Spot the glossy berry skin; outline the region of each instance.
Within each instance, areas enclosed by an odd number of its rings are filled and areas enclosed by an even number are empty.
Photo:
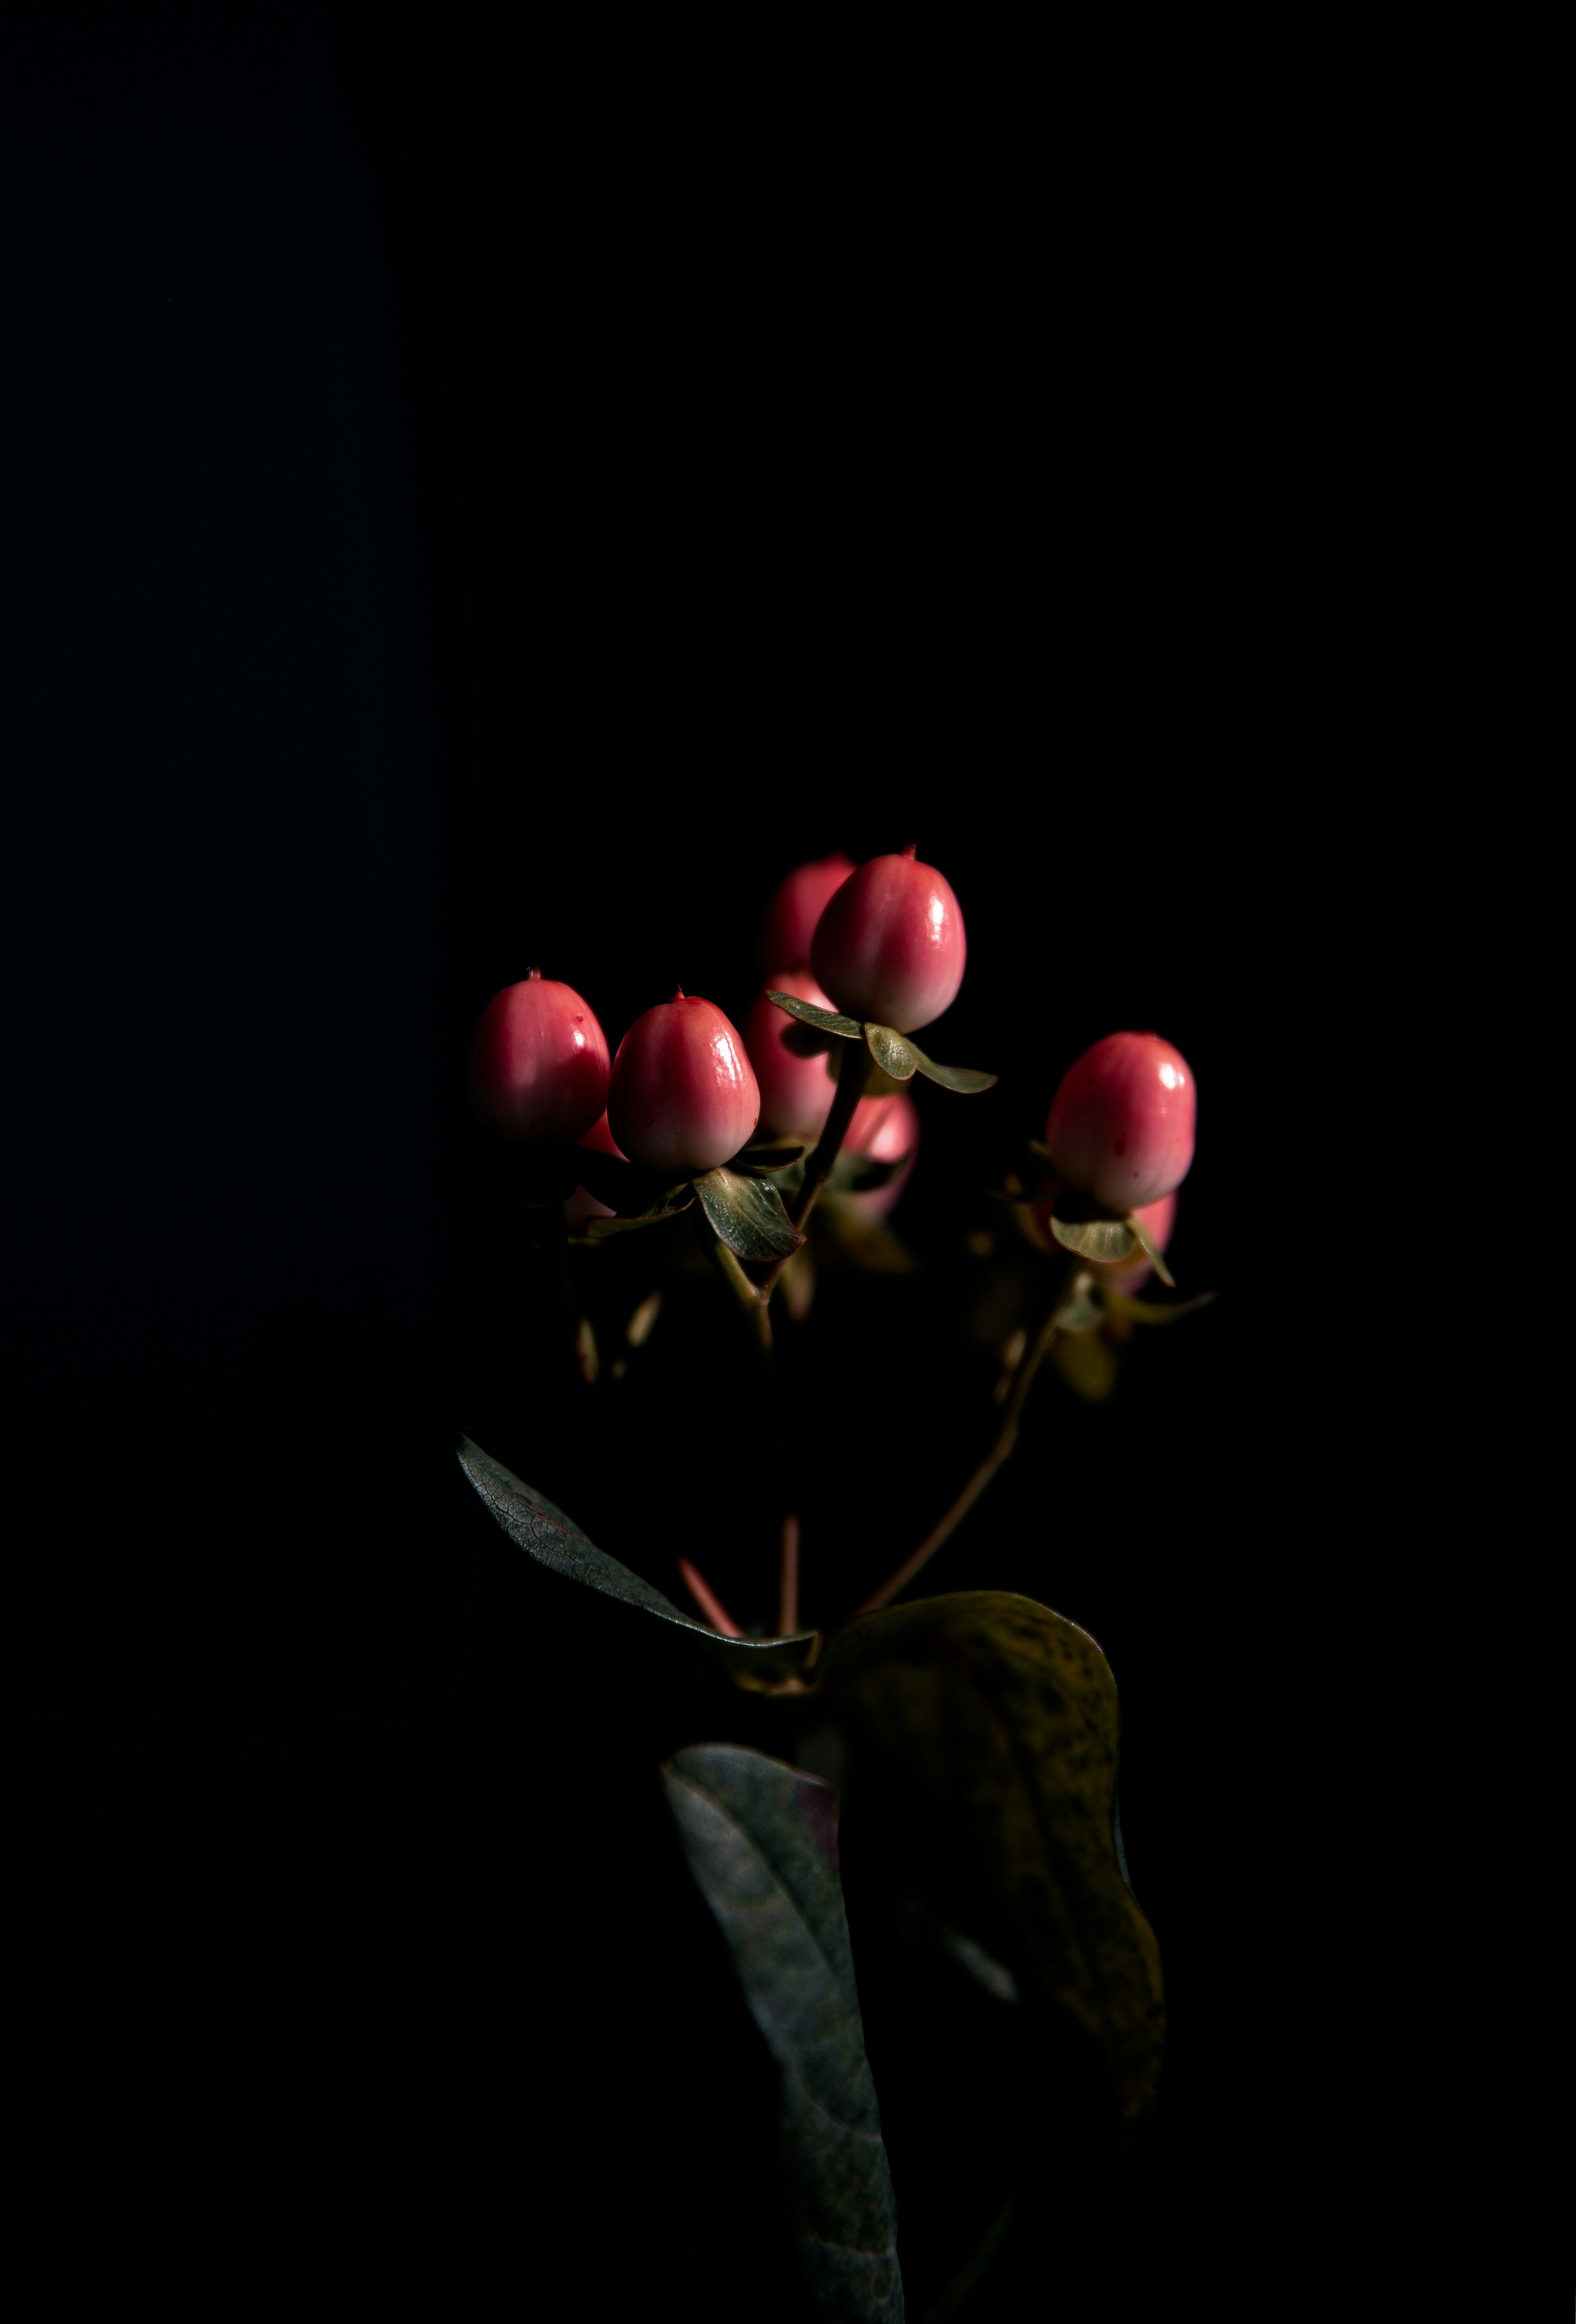
[[[742,1027],[744,1044],[759,1085],[761,1127],[772,1135],[809,1144],[818,1138],[830,1111],[835,1089],[825,1052],[803,1058],[784,1046],[784,1038],[797,1021],[769,1000],[764,989],[752,1002]],[[767,976],[767,989],[780,991],[828,1010],[834,1006],[809,973],[802,969],[784,969]]]
[[[966,948],[963,917],[951,886],[938,871],[916,860],[912,852],[877,857],[865,863],[832,896],[816,927],[811,947],[811,969],[840,1011],[908,1032],[927,1025],[949,1006],[963,982]]]
[[[759,1087],[741,1036],[723,1012],[708,1001],[681,993],[640,1016],[625,1035],[613,1061],[607,1105],[609,1126],[622,1150],[635,1163],[680,1175],[698,1175],[727,1160],[743,1146],[758,1125],[760,1109]]]
[[[775,892],[762,923],[759,949],[760,966],[771,983],[776,969],[783,963],[795,969],[803,969],[808,962],[814,931],[831,896],[854,872],[855,865],[846,855],[835,852],[824,858],[799,865],[787,875]],[[790,989],[778,980],[778,989]]]
[[[911,1176],[917,1155],[920,1126],[918,1110],[906,1091],[882,1097],[862,1100],[855,1111],[843,1148],[875,1162],[903,1165],[885,1185],[847,1197],[866,1215],[883,1219],[895,1207]]]
[[[1152,1032],[1120,1032],[1105,1037],[1081,1056],[1064,1076],[1050,1106],[1045,1137],[1053,1172],[1062,1183],[1122,1213],[1157,1201],[1180,1185],[1191,1165],[1194,1149],[1195,1090],[1192,1072],[1175,1047]]]
[[[582,1137],[604,1110],[611,1068],[607,1040],[593,1010],[572,987],[533,973],[496,994],[483,1013],[473,1039],[470,1064],[471,1093],[477,1111],[504,1134],[525,1142],[570,1144]]]

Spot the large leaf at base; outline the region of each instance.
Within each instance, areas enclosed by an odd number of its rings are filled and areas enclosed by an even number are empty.
[[[597,1592],[641,1609],[692,1635],[734,1668],[760,1677],[794,1675],[801,1669],[818,1635],[813,1631],[773,1640],[732,1639],[688,1618],[659,1590],[594,1545],[565,1513],[465,1437],[457,1455],[469,1480],[502,1529],[537,1562]]]
[[[1159,1948],[1127,1884],[1116,1831],[1119,1702],[1108,1663],[1092,1637],[1048,1609],[1011,1592],[960,1592],[861,1617],[827,1643],[818,1674],[822,1693],[910,1769],[935,1812],[937,1831],[949,1831],[974,1853],[995,1893],[1033,1990],[1072,2014],[1101,2045],[1129,2131],[1143,2123],[1154,2103],[1165,2034]]]
[[[802,1244],[806,1237],[793,1227],[776,1186],[766,1179],[745,1176],[722,1165],[695,1179],[696,1192],[715,1235],[740,1257],[749,1260],[769,1260],[788,1257]]]
[[[726,1939],[749,2007],[781,2071],[780,2155],[802,2262],[818,2314],[852,2324],[902,2324],[904,2312],[890,2176],[863,2036],[835,1851],[835,1794],[815,1776],[741,1747],[709,1745],[682,1749],[662,1768],[665,1789],[692,1874]],[[741,2287],[741,2315],[750,2304]]]

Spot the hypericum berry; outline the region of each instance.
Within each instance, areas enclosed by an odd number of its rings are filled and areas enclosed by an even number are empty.
[[[613,1061],[606,1110],[613,1135],[632,1162],[680,1174],[701,1174],[727,1160],[743,1146],[760,1121],[760,1100],[756,1078],[740,1034],[714,1003],[677,991],[669,1001],[647,1010],[625,1033]]]
[[[577,1185],[564,1204],[566,1225],[576,1231],[590,1219],[617,1215],[613,1209],[590,1194],[583,1185]],[[628,1159],[613,1139],[605,1111],[577,1143],[583,1148]]]
[[[884,1185],[848,1197],[867,1215],[885,1218],[896,1205],[911,1176],[916,1159],[920,1127],[918,1109],[906,1091],[881,1097],[862,1100],[856,1108],[844,1143],[844,1150],[877,1163],[903,1165]]]
[[[763,990],[752,1003],[743,1023],[744,1044],[759,1085],[761,1122],[767,1132],[811,1144],[820,1136],[830,1111],[836,1087],[825,1052],[806,1057],[796,1055],[783,1041],[797,1021],[768,999]],[[829,1010],[834,1006],[808,972],[790,967],[768,975],[768,989],[780,991]]]
[[[762,923],[759,946],[760,966],[770,980],[780,963],[797,969],[807,964],[814,931],[829,899],[856,869],[851,859],[837,851],[822,859],[802,864],[788,874],[775,891]],[[779,979],[778,989],[790,989]]]
[[[484,1012],[474,1035],[470,1062],[471,1092],[478,1111],[510,1137],[533,1143],[573,1144],[596,1120],[606,1103],[610,1074],[609,1045],[595,1015],[582,997],[565,983],[544,979],[534,967],[525,979],[497,992]]]
[[[1192,1162],[1194,1148],[1195,1091],[1192,1073],[1175,1047],[1151,1031],[1111,1033],[1085,1051],[1065,1073],[1050,1106],[1045,1137],[1053,1172],[1063,1184],[1123,1213],[1157,1201],[1180,1185]]]
[[[938,871],[917,861],[912,844],[903,853],[880,856],[866,862],[835,891],[824,910],[810,946],[813,972],[839,1010],[906,1032],[924,1028],[949,1006],[962,983],[966,949],[963,916],[950,885]]]
[[[1153,1274],[1152,1265],[1140,1253],[1119,1263],[1093,1263],[1090,1269],[1097,1280],[1105,1282],[1112,1289],[1129,1296],[1143,1286]],[[1164,1254],[1174,1226],[1178,1197],[1175,1191],[1148,1204],[1139,1206],[1134,1214],[1157,1250]]]

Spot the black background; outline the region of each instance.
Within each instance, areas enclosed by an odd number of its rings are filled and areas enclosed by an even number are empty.
[[[1309,1642],[1310,1600],[1356,1567],[1320,1519],[1340,1416],[1311,1412],[1297,1311],[1307,1148],[1299,1046],[1361,879],[1323,885],[1331,762],[1374,656],[1384,510],[1355,520],[1352,479],[1384,422],[1364,392],[1365,318],[1325,296],[1307,220],[1256,206],[1207,139],[1144,159],[1117,103],[1083,124],[1070,67],[1042,117],[1008,58],[731,64],[606,45],[503,38],[480,11],[52,11],[14,39],[4,143],[12,177],[16,734],[7,900],[10,1065],[6,1776],[23,2118],[60,2262],[287,2272],[317,2237],[343,2291],[415,2282],[464,2313],[502,2273],[538,2314],[618,2314],[666,2283],[695,2316],[746,2312],[730,2279],[770,2141],[770,2081],[651,1794],[657,1755],[737,1708],[664,1702],[641,1652],[505,1551],[459,1477],[443,1430],[452,1415],[668,1590],[673,1503],[692,1500],[735,1612],[767,1619],[747,1378],[676,1314],[651,1341],[652,1387],[612,1458],[604,1406],[500,1330],[506,1284],[431,1188],[471,1167],[463,1056],[480,1006],[533,962],[585,992],[612,1036],[678,982],[742,1011],[763,899],[797,860],[917,844],[957,889],[971,934],[968,980],[934,1048],[1002,1074],[988,1099],[924,1093],[924,1158],[899,1219],[929,1272],[827,1303],[804,1490],[806,1613],[826,1619],[903,1554],[984,1441],[988,1360],[954,1331],[962,1237],[1075,1052],[1114,1025],[1157,1025],[1194,1065],[1201,1137],[1173,1248],[1181,1283],[1222,1295],[1195,1324],[1134,1350],[1114,1402],[1089,1411],[1046,1381],[1036,1434],[935,1579],[1026,1590],[1094,1631],[1122,1686],[1127,1849],[1167,1964],[1172,2038],[1157,2130],[1136,2180],[1109,2206],[1072,2096],[1046,2100],[966,2005],[867,1976],[870,2045],[915,2239],[1008,2128],[1031,2124],[1042,2168],[978,2316],[1150,2314],[1161,2300],[1263,2314],[1263,2225],[1298,2205],[1286,2123],[1321,2100],[1316,1966],[1346,1878],[1306,1770],[1306,1729],[1363,1687],[1361,1640]],[[889,1376],[866,1360],[867,1323],[900,1347]]]

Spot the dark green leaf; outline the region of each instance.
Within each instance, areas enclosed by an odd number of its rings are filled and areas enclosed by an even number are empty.
[[[682,1749],[663,1768],[664,1784],[689,1868],[727,1942],[748,2006],[782,2074],[779,2148],[802,2262],[818,2315],[853,2324],[900,2324],[904,2313],[891,2183],[875,2089],[868,2063],[836,1858],[834,1792],[815,1776],[741,1747],[709,1745]]]
[[[631,1217],[593,1218],[585,1222],[585,1234],[590,1240],[598,1241],[635,1230],[651,1226],[677,1216],[690,1206],[687,1201],[673,1207]]]
[[[1083,1335],[1057,1336],[1050,1350],[1051,1362],[1069,1388],[1083,1399],[1092,1403],[1105,1400],[1115,1388],[1118,1372],[1117,1357],[1104,1335],[1091,1332]]]
[[[859,1021],[846,1016],[825,1010],[791,995],[768,989],[767,997],[778,1006],[804,1023],[842,1038],[854,1039],[859,1038],[862,1030]]]
[[[1136,1240],[1149,1261],[1160,1281],[1168,1287],[1175,1288],[1175,1280],[1167,1268],[1162,1255],[1136,1213],[1129,1215],[1126,1222],[1131,1229]]]
[[[934,1083],[958,1093],[976,1093],[996,1085],[999,1076],[975,1069],[954,1067],[937,1064],[910,1042],[920,1074]]]
[[[1132,1257],[1138,1240],[1129,1222],[1114,1218],[1067,1219],[1053,1214],[1050,1223],[1054,1238],[1064,1248],[1094,1262],[1105,1264],[1121,1262]]]
[[[901,1085],[911,1080],[920,1063],[920,1053],[905,1036],[892,1028],[871,1022],[862,1028],[866,1047],[872,1060],[892,1083]]]
[[[694,1636],[734,1668],[767,1677],[793,1675],[802,1667],[818,1634],[806,1631],[783,1639],[756,1641],[729,1638],[684,1615],[661,1591],[594,1545],[565,1513],[465,1437],[458,1456],[470,1481],[497,1523],[516,1545],[546,1567],[606,1596],[641,1609]],[[677,1540],[670,1510],[664,1515],[664,1547],[684,1545],[681,1511]]]
[[[1101,2044],[1126,2123],[1138,2126],[1154,2104],[1165,2024],[1158,1948],[1126,1881],[1115,1839],[1119,1704],[1109,1665],[1092,1637],[1050,1609],[1013,1593],[978,1591],[889,1608],[859,1618],[828,1642],[821,1659],[819,1686],[850,1726],[856,1776],[861,1733],[899,1758],[919,1784],[938,1834],[963,1851],[1002,1910],[1014,1939],[1015,1964],[1031,1991],[1069,2011]]]
[[[745,1176],[723,1165],[695,1180],[696,1194],[717,1238],[743,1260],[770,1260],[788,1255],[801,1245],[805,1237],[791,1225],[778,1190],[769,1180]]]
[[[1176,1303],[1164,1305],[1142,1302],[1114,1292],[1104,1294],[1106,1306],[1111,1314],[1137,1323],[1150,1325],[1167,1323],[1195,1312],[1212,1303],[1217,1295],[1212,1290]]]

